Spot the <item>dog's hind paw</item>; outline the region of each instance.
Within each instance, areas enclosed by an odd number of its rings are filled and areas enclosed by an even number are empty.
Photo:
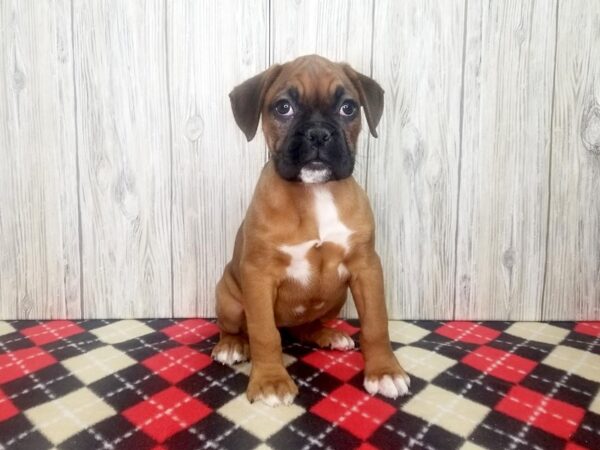
[[[248,341],[246,338],[239,335],[223,335],[212,351],[212,358],[222,364],[231,365],[249,360],[249,346]]]
[[[340,332],[341,333],[331,341],[330,346],[332,349],[341,350],[350,350],[355,348],[355,344],[351,337],[344,333]]]
[[[330,348],[334,350],[340,350],[344,351],[353,349],[355,348],[355,344],[353,340],[349,335],[342,331],[325,327],[323,327],[314,333],[311,340],[313,340],[320,348]]]

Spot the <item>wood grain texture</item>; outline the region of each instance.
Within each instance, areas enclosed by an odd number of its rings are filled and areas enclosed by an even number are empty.
[[[462,139],[461,178],[457,254],[456,297],[456,319],[474,319],[536,320],[540,319],[547,227],[548,186],[555,35],[556,2],[515,1],[497,2],[478,0],[469,2],[467,13],[467,28]]]
[[[170,149],[166,70],[165,19],[164,2],[103,0],[91,2],[74,1],[74,19],[75,78],[77,101],[77,123],[81,181],[80,185],[84,312],[87,317],[158,317],[171,315],[170,209],[171,205]]]
[[[373,56],[373,75],[386,90],[386,106],[380,129],[380,138],[373,141],[369,155],[367,186],[374,210],[377,226],[376,244],[383,263],[390,318],[447,318],[452,316],[454,289],[454,247],[458,185],[459,128],[461,93],[464,1],[437,2],[378,0],[375,4]]]
[[[303,0],[294,2],[273,1],[271,8],[271,53],[273,62],[285,62],[307,54],[318,54],[334,61],[344,61],[365,75],[371,76],[371,53],[373,25],[373,2],[361,0]],[[371,139],[366,121],[363,117],[363,128],[358,141],[354,177],[366,189],[368,152]],[[349,300],[341,313],[346,317],[358,317],[349,293]]]
[[[227,95],[233,87],[268,67],[268,0],[253,2],[230,0],[222,2],[191,1],[169,2],[168,27],[173,144],[173,242],[174,316],[198,315],[211,318],[215,313],[215,286],[232,254],[236,232],[241,223],[265,158],[265,145],[261,135],[248,144],[243,134],[235,124]]]
[[[585,320],[600,320],[600,3],[594,0],[560,1],[559,10],[554,99],[552,159],[547,271],[542,318],[558,320],[574,319]]]
[[[22,319],[72,317],[80,317],[79,254],[77,182],[74,107],[70,3],[62,0],[47,2],[22,1],[0,1],[0,292],[0,317]]]
[[[261,133],[249,144],[233,121],[227,93],[236,85],[273,64],[311,53],[346,62],[380,82],[386,92],[386,105],[377,140],[369,137],[366,122],[360,140],[355,178],[367,189],[377,221],[376,244],[384,265],[389,316],[396,319],[600,319],[600,3],[596,0],[507,1],[473,0],[293,0],[160,1],[0,0],[0,318],[214,316],[214,287],[232,253],[236,233],[267,155]],[[355,317],[351,301],[342,314]]]

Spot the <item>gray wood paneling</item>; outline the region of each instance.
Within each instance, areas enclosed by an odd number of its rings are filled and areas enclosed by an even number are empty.
[[[577,319],[600,319],[600,1],[562,1],[559,6],[552,144],[551,189],[546,283],[544,291],[543,318],[556,320]]]
[[[70,1],[39,2],[0,1],[0,317],[21,319],[75,317],[80,316],[80,287],[76,150],[70,7]]]
[[[84,314],[88,317],[146,317],[171,315],[171,250],[170,243],[171,175],[167,78],[166,46],[164,29],[165,17],[164,2],[104,0],[91,2],[74,1],[73,21],[78,144],[79,150]]]
[[[550,160],[552,93],[553,86],[556,18],[556,2],[515,1],[497,2],[478,0],[470,1],[467,13],[467,35],[465,55],[460,196],[457,251],[456,302],[455,318],[519,319],[534,320],[540,318],[546,249],[549,164]]]
[[[377,224],[377,246],[384,267],[389,317],[420,318],[446,318],[452,316],[454,293],[455,236],[460,130],[461,81],[463,53],[464,1],[428,2],[419,1],[377,1],[375,5],[375,20],[373,50],[373,76],[380,81],[386,92],[386,106],[379,133],[381,137],[373,141],[369,155],[367,188],[371,198]]]
[[[8,0],[0,2],[0,318],[214,316],[214,287],[232,253],[234,240],[267,154],[261,133],[249,144],[234,123],[227,94],[237,84],[274,64],[311,52],[347,62],[379,81],[386,91],[386,105],[377,140],[370,137],[365,125],[360,142],[355,178],[367,189],[377,221],[377,245],[385,271],[388,308],[390,318],[473,319],[600,319],[600,62],[600,2],[593,0],[506,1],[474,0],[297,0],[154,1]],[[343,313],[354,316],[351,305]]]

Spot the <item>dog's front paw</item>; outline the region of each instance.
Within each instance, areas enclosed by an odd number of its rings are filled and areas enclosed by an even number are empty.
[[[367,392],[372,395],[380,394],[386,397],[395,398],[408,394],[410,383],[410,379],[408,375],[404,374],[405,375],[384,375],[380,377],[373,377],[369,378],[365,377],[364,387]]]
[[[387,364],[382,364],[382,367],[377,368],[369,367],[365,369],[364,387],[367,392],[372,395],[380,394],[386,397],[394,398],[405,395],[409,392],[410,382],[410,378],[401,366],[397,362],[395,358]]]
[[[249,384],[247,390],[247,397],[250,402],[261,401],[269,406],[291,405],[298,392],[298,388],[283,366],[272,366],[262,367],[258,366],[252,368]]]

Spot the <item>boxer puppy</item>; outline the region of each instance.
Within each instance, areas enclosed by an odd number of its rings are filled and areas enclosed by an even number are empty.
[[[254,138],[261,115],[263,130],[270,153],[270,159],[263,169],[248,210],[237,234],[233,256],[217,286],[217,311],[220,339],[212,354],[214,359],[227,365],[251,359],[252,366],[247,393],[249,401],[260,400],[270,405],[290,404],[299,391],[283,365],[281,341],[278,328],[286,328],[297,339],[323,347],[341,350],[353,349],[355,343],[346,333],[325,327],[323,323],[337,316],[346,299],[348,286],[352,292],[361,323],[360,347],[365,359],[364,387],[371,395],[378,394],[393,398],[408,393],[409,378],[393,354],[389,340],[381,264],[374,248],[374,219],[366,194],[353,178],[357,138],[361,129],[361,106],[373,137],[383,110],[383,89],[373,80],[348,66],[313,55],[270,68],[234,88],[229,97],[236,122],[249,141]]]

